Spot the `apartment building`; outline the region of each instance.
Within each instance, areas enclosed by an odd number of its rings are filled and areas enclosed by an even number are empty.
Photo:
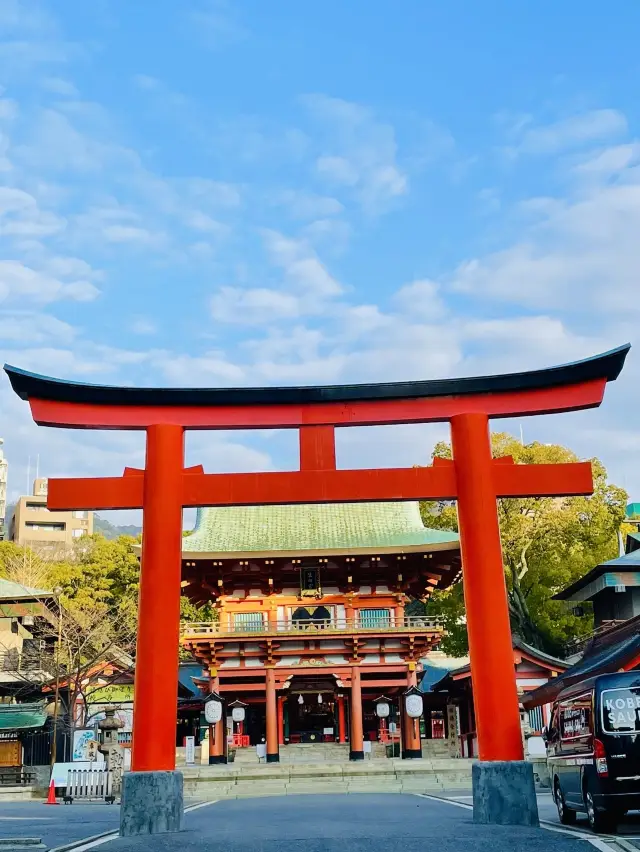
[[[10,539],[20,545],[29,546],[35,549],[62,552],[70,550],[76,539],[93,534],[93,512],[81,510],[62,512],[48,511],[47,506],[47,478],[35,479],[32,495],[20,497],[17,503],[10,530]]]

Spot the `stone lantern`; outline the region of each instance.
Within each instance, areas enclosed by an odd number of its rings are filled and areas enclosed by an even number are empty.
[[[105,716],[97,725],[100,731],[100,741],[99,750],[105,757],[106,769],[112,773],[113,787],[113,792],[119,792],[121,788],[124,765],[124,752],[123,747],[118,741],[118,730],[124,727],[124,723],[116,717],[116,708],[110,704],[104,709]]]

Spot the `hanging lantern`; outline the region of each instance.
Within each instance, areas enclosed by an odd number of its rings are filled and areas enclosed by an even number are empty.
[[[423,712],[423,695],[416,687],[412,687],[404,693],[404,700],[406,713],[411,718],[419,718]]]
[[[317,697],[318,703],[319,705],[323,704],[323,699],[322,694],[318,694],[318,699]]]
[[[237,723],[244,722],[246,717],[246,709],[248,705],[236,699],[232,704],[228,705],[232,712],[232,720]]]
[[[304,703],[304,699],[302,694],[300,694],[298,700],[299,705],[303,705]]]
[[[389,717],[390,713],[390,707],[391,701],[384,696],[380,696],[375,702],[375,708],[376,716],[380,719],[385,719]]]
[[[206,723],[210,725],[216,724],[222,720],[222,709],[223,707],[222,700],[217,693],[211,693],[205,701],[204,705],[205,717]]]

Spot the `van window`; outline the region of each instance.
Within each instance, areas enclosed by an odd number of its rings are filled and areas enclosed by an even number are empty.
[[[584,737],[590,735],[591,731],[592,703],[592,698],[591,693],[586,693],[561,704],[559,709],[560,723],[560,732],[562,740],[570,740]]]
[[[640,687],[633,687],[604,690],[601,697],[602,707],[602,724],[604,732],[611,733],[640,732]]]

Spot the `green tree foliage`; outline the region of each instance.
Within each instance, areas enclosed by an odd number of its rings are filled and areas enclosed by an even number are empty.
[[[594,493],[588,497],[505,499],[497,501],[513,631],[525,641],[550,653],[559,654],[568,642],[587,633],[592,628],[592,614],[577,616],[566,603],[551,600],[553,596],[599,564],[617,555],[619,533],[624,519],[627,495],[623,489],[607,482],[607,471],[598,459],[593,459]],[[529,464],[578,462],[578,456],[563,446],[534,443],[524,445],[506,432],[491,435],[494,457],[512,456],[515,463]],[[435,593],[426,611],[443,613],[449,634],[442,647],[452,653],[463,653],[467,648],[462,586],[458,585],[449,591]],[[423,502],[421,509],[427,526],[457,531],[457,517],[455,505]],[[451,458],[451,446],[441,441],[434,449],[433,456]]]

